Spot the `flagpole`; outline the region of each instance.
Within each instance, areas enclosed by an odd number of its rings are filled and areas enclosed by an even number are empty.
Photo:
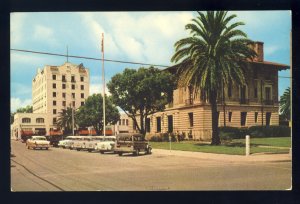
[[[106,131],[106,127],[105,112],[105,79],[104,64],[104,33],[102,33],[101,49],[102,55],[102,74],[103,90],[103,127],[104,139],[106,135],[105,129]]]

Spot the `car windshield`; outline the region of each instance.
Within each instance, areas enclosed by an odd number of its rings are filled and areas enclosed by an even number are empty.
[[[47,140],[44,138],[35,138],[35,140]]]

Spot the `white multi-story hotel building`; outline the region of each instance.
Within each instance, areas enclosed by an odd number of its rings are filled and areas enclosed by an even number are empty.
[[[25,134],[30,134],[38,132],[44,132],[48,135],[50,135],[52,131],[56,129],[56,122],[60,112],[68,107],[73,107],[75,110],[84,104],[86,99],[89,95],[89,70],[81,64],[77,65],[67,62],[60,66],[53,66],[47,65],[42,69],[38,69],[36,76],[32,79],[32,93],[33,113],[29,113],[15,114],[14,124],[12,126],[12,137],[20,137],[22,133]],[[38,122],[37,120],[36,115],[38,115]]]

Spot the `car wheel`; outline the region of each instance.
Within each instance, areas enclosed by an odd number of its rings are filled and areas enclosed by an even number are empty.
[[[78,148],[75,150],[80,151],[80,149]]]
[[[135,152],[135,155],[138,156],[139,156],[139,150],[138,148]]]
[[[122,156],[122,152],[119,152],[118,155],[121,156]]]
[[[104,154],[104,151],[100,151],[101,154]]]
[[[48,146],[47,148],[44,149],[48,150]]]
[[[27,144],[27,149],[31,149],[30,148]]]

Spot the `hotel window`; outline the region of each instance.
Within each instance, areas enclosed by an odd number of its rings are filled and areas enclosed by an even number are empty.
[[[81,85],[81,90],[84,90],[84,85]]]
[[[66,101],[62,101],[62,105],[65,106],[66,106]]]
[[[84,80],[84,77],[82,75],[80,78],[81,82],[85,81]]]
[[[75,107],[75,101],[71,102],[73,103],[73,107]]]
[[[228,121],[231,122],[232,120],[232,112],[229,112],[228,115]]]
[[[81,106],[84,106],[84,102],[81,102]]]
[[[56,118],[53,118],[53,124],[56,124],[57,121]]]
[[[66,82],[66,76],[64,75],[62,75],[62,81],[65,82]]]
[[[56,92],[53,92],[53,97],[56,97]]]
[[[189,119],[189,123],[190,127],[193,127],[193,113],[188,113]]]
[[[81,98],[84,98],[84,93],[81,93]]]
[[[57,112],[57,110],[55,109],[53,109],[53,114],[56,114]]]
[[[245,126],[246,124],[246,122],[247,112],[241,112],[241,126]]]
[[[31,123],[31,119],[29,118],[22,118],[22,123]]]
[[[71,76],[71,82],[75,82],[75,76]]]
[[[258,112],[255,112],[255,123],[259,122],[258,121]]]
[[[56,80],[56,75],[52,75],[52,79],[55,80]]]
[[[127,118],[126,120],[126,126],[130,125],[129,124],[129,120]]]
[[[53,106],[56,106],[56,101],[53,101]]]
[[[75,93],[72,93],[72,98],[75,99]]]
[[[66,89],[66,84],[62,84],[62,89]]]
[[[75,85],[73,83],[72,85],[72,89],[74,90],[75,89]]]
[[[62,97],[65,98],[66,98],[66,93],[62,93]]]
[[[161,117],[157,117],[156,119],[157,125],[157,132],[161,132]]]
[[[56,83],[53,83],[53,87],[55,90],[56,86]]]
[[[36,121],[36,123],[44,123],[44,118],[37,118]]]

